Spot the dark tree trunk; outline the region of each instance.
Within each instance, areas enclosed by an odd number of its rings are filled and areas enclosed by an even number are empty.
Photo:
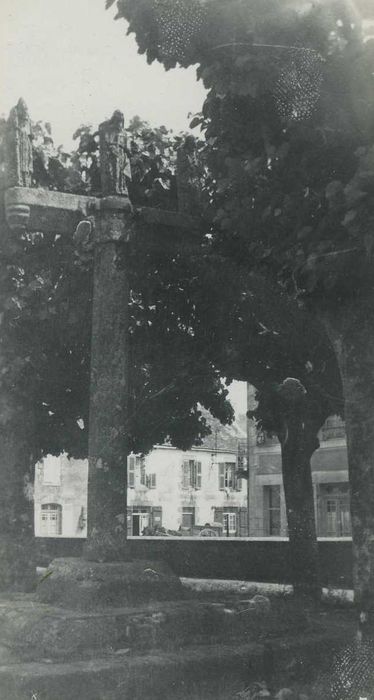
[[[359,299],[348,307],[325,315],[324,321],[334,347],[339,365],[343,387],[349,471],[353,550],[353,575],[355,599],[360,611],[374,610],[374,590],[372,542],[374,534],[374,299]]]
[[[33,488],[33,467],[28,443],[18,434],[10,429],[1,431],[0,436],[0,590],[28,590],[32,588],[36,579],[36,565],[34,529]]]
[[[281,436],[282,468],[289,538],[291,576],[295,594],[301,594],[318,599],[321,593],[321,588],[319,580],[318,551],[316,533],[314,502],[310,460],[313,453],[318,446],[318,441],[315,429],[302,421],[304,420],[298,406],[293,410],[288,410],[285,415],[284,422],[284,430]]]

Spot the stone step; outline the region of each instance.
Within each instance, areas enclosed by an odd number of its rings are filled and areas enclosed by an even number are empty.
[[[46,657],[56,661],[71,658],[72,654],[81,659],[125,649],[132,651],[145,651],[149,649],[160,649],[171,650],[198,644],[209,644],[238,639],[249,642],[262,635],[277,631],[278,636],[291,628],[287,610],[272,609],[270,602],[265,596],[256,595],[250,600],[239,599],[215,602],[194,600],[174,601],[155,601],[134,607],[108,608],[96,612],[69,610],[40,603],[32,595],[18,600],[0,600],[0,636],[3,658],[7,658],[7,650],[11,657],[25,661],[36,661]],[[294,631],[305,625],[305,617],[298,620],[294,618],[291,623]]]
[[[230,700],[236,692],[254,680],[262,680],[271,670],[275,685],[283,680],[286,668],[298,669],[304,679],[316,677],[316,673],[321,672],[324,659],[331,656],[332,648],[344,644],[344,636],[336,630],[328,634],[299,634],[272,641],[271,668],[269,670],[269,646],[257,643],[206,645],[172,651],[156,651],[151,654],[139,654],[119,652],[89,660],[78,661],[48,662],[11,663],[0,665],[0,697],[5,700],[71,700],[142,700],[147,697],[157,700]]]

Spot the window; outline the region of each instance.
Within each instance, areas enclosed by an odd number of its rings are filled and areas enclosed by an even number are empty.
[[[133,511],[132,516],[132,532],[133,536],[139,536],[143,535],[144,530],[149,527],[150,523],[150,512],[146,509],[139,509]]]
[[[182,527],[185,528],[192,529],[195,523],[195,509],[192,507],[183,507],[182,514]]]
[[[147,507],[135,506],[127,508],[127,516],[128,536],[156,535],[155,530],[162,527],[162,506]]]
[[[265,535],[272,536],[279,536],[281,528],[280,513],[280,485],[270,485],[264,487],[264,525]]]
[[[235,512],[223,512],[223,535],[235,535],[237,528],[237,518]]]
[[[128,488],[135,488],[136,482],[136,474],[140,475],[139,476],[139,484],[146,486],[146,481],[145,462],[144,457],[132,455],[130,455],[127,460],[128,470]]]
[[[345,423],[340,417],[335,415],[336,416],[331,416],[326,420],[321,432],[323,440],[328,440],[338,438],[345,438]]]
[[[136,460],[136,464],[139,465],[140,473],[140,484],[143,485],[148,486],[147,482],[147,478],[145,468],[145,462],[144,458],[137,457]]]
[[[228,489],[231,490],[241,490],[241,479],[237,478],[236,469],[236,463],[219,463],[219,489],[222,490]]]
[[[149,473],[146,477],[146,486],[150,489],[155,489],[156,487],[156,474],[154,473],[150,474]]]
[[[323,536],[340,537],[351,535],[350,505],[349,502],[349,489],[348,484],[324,484],[320,486],[321,502],[321,523],[320,534]]]
[[[41,507],[41,536],[56,536],[62,534],[62,509],[61,505],[52,503],[50,504],[43,504]]]
[[[201,462],[193,460],[185,460],[183,463],[183,488],[187,488],[191,487],[197,489],[201,489],[202,475]]]

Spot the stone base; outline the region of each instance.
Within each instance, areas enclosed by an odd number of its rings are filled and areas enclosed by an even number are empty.
[[[27,536],[16,538],[10,535],[2,535],[0,538],[0,591],[30,591],[34,589],[36,582],[36,559],[34,538],[28,537]]]
[[[136,654],[152,650],[156,652],[185,648],[202,643],[218,643],[229,644],[239,640],[247,642],[258,637],[260,630],[262,635],[271,624],[270,611],[258,606],[261,601],[236,601],[234,606],[227,607],[224,602],[215,603],[196,600],[166,601],[156,601],[132,607],[111,607],[96,611],[70,610],[37,602],[34,595],[0,599],[0,664],[20,661],[27,662],[48,660],[61,662],[94,658],[95,656]]]
[[[47,572],[37,587],[36,596],[39,601],[70,609],[88,610],[112,607],[122,607],[157,600],[177,600],[183,598],[185,594],[180,580],[170,569],[167,565],[160,561],[148,561],[138,560],[127,562],[98,563],[74,558],[62,558],[53,560],[49,566]]]

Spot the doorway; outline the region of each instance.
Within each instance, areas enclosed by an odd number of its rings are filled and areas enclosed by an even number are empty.
[[[141,536],[145,528],[149,527],[149,512],[133,512],[132,517],[132,536]]]

